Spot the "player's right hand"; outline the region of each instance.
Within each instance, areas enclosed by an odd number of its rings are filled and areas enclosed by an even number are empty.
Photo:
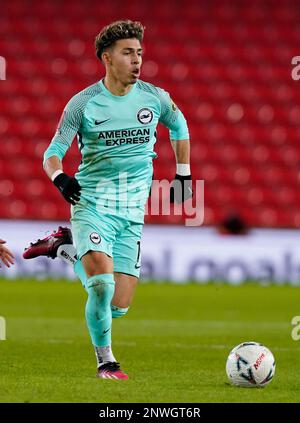
[[[59,190],[67,202],[72,203],[70,204],[75,205],[80,199],[81,191],[81,187],[79,183],[76,178],[68,176],[68,175],[64,173],[61,173],[52,181]]]

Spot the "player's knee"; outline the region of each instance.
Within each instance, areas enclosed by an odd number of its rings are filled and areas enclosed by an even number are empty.
[[[101,274],[112,274],[113,268],[112,259],[107,256],[108,255],[102,252],[90,251],[81,258],[81,259],[85,272],[90,279]]]
[[[113,305],[111,305],[112,318],[116,318],[123,317],[128,311],[129,307],[125,308],[118,307]]]
[[[112,274],[98,274],[87,279],[86,285],[88,289],[93,288],[95,292],[96,291],[108,291],[110,290],[114,291],[115,281],[114,283],[114,278]]]

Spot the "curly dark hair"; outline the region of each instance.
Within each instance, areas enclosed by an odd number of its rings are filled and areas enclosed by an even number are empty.
[[[119,20],[121,21],[116,21],[104,27],[98,35],[96,36],[95,41],[96,54],[99,59],[102,60],[101,57],[103,52],[106,48],[111,46],[118,40],[135,38],[142,42],[145,28],[140,22],[136,21],[134,22],[130,20]]]

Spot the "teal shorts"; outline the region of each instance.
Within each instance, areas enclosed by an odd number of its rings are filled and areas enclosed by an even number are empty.
[[[116,215],[112,215],[98,212],[95,207],[89,206],[84,208],[77,205],[71,208],[71,216],[72,232],[77,254],[79,259],[89,251],[96,251],[103,252],[113,258],[114,267],[114,271],[139,277],[141,264],[141,255],[140,248],[143,223],[130,222],[123,217]]]

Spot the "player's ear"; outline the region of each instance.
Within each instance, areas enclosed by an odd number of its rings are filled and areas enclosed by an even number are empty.
[[[104,51],[102,54],[101,58],[103,63],[105,64],[103,65],[107,65],[111,64],[111,59],[109,51]]]

